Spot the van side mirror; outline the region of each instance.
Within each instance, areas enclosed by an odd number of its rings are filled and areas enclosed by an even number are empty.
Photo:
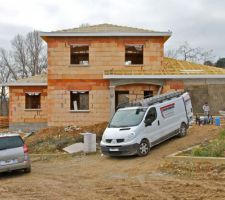
[[[151,126],[152,124],[151,120],[150,119],[146,119],[145,121],[144,119],[145,126]]]

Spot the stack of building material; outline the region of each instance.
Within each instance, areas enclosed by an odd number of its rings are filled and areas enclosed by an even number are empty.
[[[69,146],[63,149],[65,151],[71,154],[79,152],[89,153],[96,152],[96,134],[90,133],[81,133],[79,134],[83,135],[84,139],[84,143],[76,143]]]
[[[0,116],[0,128],[5,128],[9,126],[9,120],[8,116]]]

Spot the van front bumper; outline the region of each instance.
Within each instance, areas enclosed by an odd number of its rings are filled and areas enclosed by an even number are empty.
[[[135,144],[119,146],[113,146],[105,145],[101,145],[101,150],[104,155],[113,156],[123,156],[136,155],[137,153],[138,145],[140,144],[136,143]]]

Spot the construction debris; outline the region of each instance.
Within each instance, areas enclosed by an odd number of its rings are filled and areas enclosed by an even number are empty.
[[[25,133],[24,137],[22,138],[25,138],[29,137],[35,133],[35,132],[32,131],[32,132]]]
[[[74,125],[68,125],[70,126],[66,126],[64,129],[65,132],[72,132],[78,130],[80,130],[80,128]]]
[[[76,153],[80,152],[84,150],[84,144],[82,143],[77,143],[73,144],[67,147],[66,147],[62,149],[70,154]]]
[[[96,140],[99,142],[104,131],[107,125],[107,122],[103,122],[105,123],[96,124],[89,126],[85,126],[79,127],[75,126],[57,127],[48,127],[40,130],[34,134],[29,137],[25,138],[25,141],[28,146],[31,153],[58,153],[63,151],[63,148],[67,147],[76,143],[80,143],[84,141],[84,136],[79,133],[96,133]],[[94,152],[96,150],[94,150],[90,152]],[[86,151],[89,152],[89,150]]]
[[[90,133],[80,133],[84,138],[84,143],[76,143],[69,146],[65,148],[63,148],[63,150],[71,154],[83,151],[86,153],[96,152],[96,134]]]

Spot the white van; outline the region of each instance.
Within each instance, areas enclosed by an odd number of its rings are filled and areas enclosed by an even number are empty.
[[[193,117],[192,106],[190,97],[188,93],[174,92],[174,94],[166,94],[155,97],[149,98],[149,100],[142,100],[142,106],[127,107],[118,109],[111,120],[102,137],[101,144],[100,144],[102,153],[111,156],[134,155],[145,156],[150,152],[150,148],[176,135],[182,137],[186,135],[190,123]],[[148,102],[145,106],[143,102]]]

